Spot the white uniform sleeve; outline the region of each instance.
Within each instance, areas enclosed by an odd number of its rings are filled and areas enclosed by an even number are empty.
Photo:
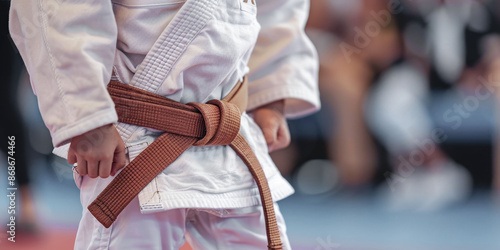
[[[263,0],[257,2],[257,17],[262,29],[261,30],[255,47],[249,62],[250,71],[249,76],[249,110],[280,99],[285,99],[285,115],[290,118],[306,115],[319,109],[320,105],[317,79],[318,69],[318,60],[316,50],[304,31],[304,27],[308,17],[309,5],[309,0]]]
[[[104,125],[117,122],[117,117],[113,103],[105,87],[111,77],[116,46],[117,30],[111,3],[110,1],[96,0],[18,0],[11,3],[10,18],[10,33],[24,61],[30,76],[33,89],[38,98],[39,107],[44,121],[51,133],[53,145],[57,147],[67,143],[73,137]]]

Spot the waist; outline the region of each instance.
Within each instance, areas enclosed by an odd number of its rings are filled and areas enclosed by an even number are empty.
[[[172,71],[167,77],[165,81],[155,93],[172,100],[183,103],[197,102],[198,103],[205,103],[209,100],[216,99],[220,100],[229,93],[239,80],[240,81],[249,71],[249,67],[242,61],[235,64],[223,64],[217,65],[217,69],[211,70],[191,69],[187,70],[180,66],[176,67]],[[128,58],[117,58],[114,63],[116,70],[114,79],[123,83],[129,84],[137,69],[130,63]],[[137,85],[138,88],[146,89],[148,87]],[[188,64],[184,67],[194,66]],[[126,57],[124,54],[120,57]],[[202,81],[202,85],[198,84]]]

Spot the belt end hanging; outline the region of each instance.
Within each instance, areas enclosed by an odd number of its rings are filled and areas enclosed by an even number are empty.
[[[96,200],[87,207],[89,211],[105,228],[109,228],[116,219],[116,218],[109,209],[105,209],[105,207],[99,205],[100,201]]]

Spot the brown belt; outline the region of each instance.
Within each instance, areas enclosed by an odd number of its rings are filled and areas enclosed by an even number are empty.
[[[137,88],[114,81],[108,83],[108,91],[113,99],[120,122],[166,131],[160,136],[117,175],[113,180],[87,208],[100,223],[109,228],[119,214],[141,190],[191,146],[218,145],[229,145],[243,161],[247,166],[258,186],[264,213],[269,249],[282,249],[279,231],[276,220],[272,198],[264,172],[253,151],[239,132],[241,113],[247,108],[247,93],[246,77],[243,82],[238,84],[224,100],[211,100],[207,104],[197,103],[183,104]]]

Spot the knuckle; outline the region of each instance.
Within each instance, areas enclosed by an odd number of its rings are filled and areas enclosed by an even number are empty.
[[[86,153],[90,151],[92,147],[92,144],[87,140],[81,140],[83,141],[79,141],[76,146],[76,151],[80,153]]]
[[[93,154],[90,154],[86,155],[87,162],[88,161],[96,161],[98,159],[97,155]]]
[[[113,157],[108,154],[105,154],[100,157],[101,161],[103,161],[107,162],[112,161],[112,159]]]

